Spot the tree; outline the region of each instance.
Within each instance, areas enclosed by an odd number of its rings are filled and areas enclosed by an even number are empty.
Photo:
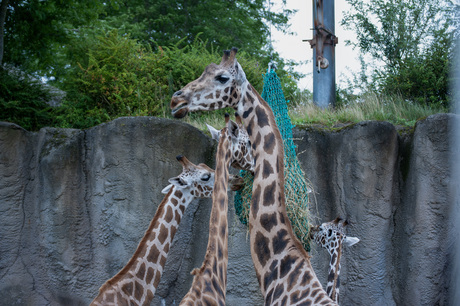
[[[4,49],[0,48],[0,56],[4,61],[34,72],[38,71],[42,74],[52,74],[51,70],[59,68],[58,60],[63,53],[62,50],[79,27],[87,25],[98,17],[104,6],[103,1],[83,0],[49,0],[45,1],[37,0],[2,0],[0,7],[0,26],[1,34],[4,39]]]
[[[404,98],[421,104],[447,106],[451,98],[449,90],[454,51],[453,38],[453,33],[449,33],[444,29],[433,34],[433,39],[428,48],[424,49],[420,54],[406,58],[403,64],[397,69],[386,74],[382,79],[381,83],[384,90],[388,92],[398,92]]]
[[[90,42],[95,42],[95,35],[115,29],[122,35],[128,35],[144,44],[151,44],[153,51],[159,46],[170,46],[182,40],[183,45],[192,43],[198,36],[207,43],[207,48],[227,49],[234,46],[252,54],[267,57],[269,24],[287,31],[289,18],[294,11],[284,9],[280,12],[273,12],[267,9],[265,0],[214,1],[182,0],[171,1],[167,0],[114,0],[108,1],[94,0],[46,0],[0,0],[2,5],[6,10],[0,11],[0,31],[3,27],[5,51],[3,61],[40,75],[59,79],[69,73],[69,64],[89,60],[85,54]],[[4,23],[1,22],[2,11],[5,17]]]
[[[349,29],[353,29],[357,35],[357,42],[347,42],[359,48],[362,54],[370,55],[375,62],[383,63],[383,66],[377,67],[374,72],[374,79],[378,88],[394,92],[397,91],[410,98],[414,98],[415,88],[412,84],[419,86],[428,80],[428,75],[436,79],[430,81],[442,82],[444,87],[448,87],[448,79],[445,74],[436,74],[448,70],[453,52],[452,44],[454,30],[457,22],[454,17],[454,6],[450,0],[397,0],[393,1],[377,0],[347,0],[353,9],[346,13],[342,21],[342,25]],[[438,72],[433,71],[433,61],[445,66],[436,68]],[[440,95],[437,99],[445,99],[446,95]],[[411,73],[414,68],[418,68],[418,73]],[[425,72],[420,71],[420,67],[425,67]],[[438,49],[442,44],[445,49]],[[425,99],[420,99],[425,102],[429,102]],[[433,98],[432,94],[428,94]]]
[[[177,0],[173,2],[166,0],[149,1],[141,0],[120,0],[115,5],[107,7],[105,21],[115,28],[128,34],[133,38],[145,43],[152,43],[152,47],[161,46],[168,46],[182,40],[188,44],[192,43],[199,34],[201,39],[208,42],[208,46],[212,45],[223,50],[234,46],[252,54],[259,54],[268,49],[269,23],[282,30],[287,31],[289,18],[294,11],[284,9],[278,13],[267,9],[265,0],[215,1],[185,0]]]

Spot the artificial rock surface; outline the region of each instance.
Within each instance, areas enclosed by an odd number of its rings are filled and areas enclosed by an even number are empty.
[[[28,132],[13,124],[0,122],[0,305],[87,305],[96,295],[100,286],[123,267],[132,255],[163,197],[161,190],[168,184],[167,180],[181,172],[181,167],[175,158],[180,153],[196,164],[202,162],[214,167],[215,142],[198,130],[180,121],[148,117],[122,118],[85,130],[44,128],[38,132]],[[451,126],[460,119],[456,115],[443,114],[431,116],[418,122],[413,133],[402,135],[390,123],[367,121],[334,131],[318,128],[295,128],[294,134],[299,160],[315,192],[310,198],[314,225],[340,216],[349,220],[348,234],[362,239],[357,245],[343,250],[340,294],[342,305],[448,305],[451,291],[450,275],[453,265],[452,253],[458,237],[450,217],[453,209],[458,210],[458,200],[451,196],[451,190],[458,187],[458,179],[452,178],[451,163],[456,154],[450,145]],[[169,254],[164,274],[152,305],[176,305],[188,290],[192,280],[190,270],[201,265],[206,247],[211,199],[196,199],[187,209]],[[262,301],[251,260],[247,230],[237,219],[230,200],[229,227],[229,252],[227,305],[261,305]],[[329,256],[326,251],[313,246],[312,263],[319,278],[325,285]]]

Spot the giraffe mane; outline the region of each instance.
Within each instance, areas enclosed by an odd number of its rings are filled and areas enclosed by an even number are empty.
[[[105,282],[99,289],[99,293],[101,293],[115,284],[126,275],[126,274],[132,267],[136,262],[140,252],[141,252],[141,246],[145,244],[149,239],[150,235],[146,234],[151,232],[155,224],[158,220],[163,214],[164,208],[168,200],[175,188],[173,186],[169,191],[163,199],[158,208],[157,211],[162,213],[156,213],[154,217],[151,221],[148,228],[145,233],[142,239],[139,243],[137,249],[128,262],[117,274]]]

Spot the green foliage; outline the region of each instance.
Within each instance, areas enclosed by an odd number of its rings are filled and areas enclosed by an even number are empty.
[[[120,36],[117,31],[109,31],[103,35],[99,35],[97,41],[89,47],[86,67],[80,64],[80,69],[73,75],[68,87],[68,97],[63,106],[59,111],[58,120],[60,126],[84,128],[123,116],[140,116],[145,115],[170,117],[169,105],[172,94],[176,91],[201,75],[207,65],[213,62],[219,63],[222,56],[221,52],[206,47],[207,43],[198,39],[193,44],[180,48],[179,44],[166,47],[159,47],[155,53],[150,49],[149,45],[145,46],[126,36]],[[248,79],[258,90],[262,91],[264,69],[254,57],[244,51],[238,53],[238,59],[244,68]]]
[[[28,71],[38,72],[42,75],[54,75],[66,65],[65,61],[64,52],[68,44],[72,42],[72,38],[81,26],[88,25],[98,17],[104,7],[103,2],[90,0],[49,0],[45,1],[37,0],[10,0],[6,16],[4,39],[5,49],[3,62],[19,66]]]
[[[457,26],[458,20],[454,18],[455,7],[450,0],[444,0],[440,2],[436,0],[397,0],[393,1],[377,0],[362,1],[358,0],[346,0],[352,5],[352,10],[346,13],[342,23],[346,28],[354,30],[357,35],[357,43],[352,43],[355,47],[359,47],[362,54],[370,55],[375,63],[383,63],[383,65],[377,65],[371,77],[373,82],[363,87],[371,87],[389,93],[398,93],[404,98],[419,103],[447,105],[449,98],[447,90],[449,85],[448,72],[453,54],[453,40],[454,30]]]
[[[104,20],[112,27],[119,29],[120,33],[128,34],[143,43],[154,43],[153,47],[158,46],[168,46],[183,40],[184,44],[192,44],[199,34],[203,41],[207,41],[207,48],[213,46],[223,50],[235,46],[253,55],[260,55],[264,51],[263,56],[267,55],[267,50],[269,34],[269,23],[279,29],[287,31],[287,23],[293,12],[285,9],[279,12],[269,11],[265,0],[215,1],[179,0],[172,2],[168,0],[147,1],[141,0],[118,0],[115,5],[106,7]]]
[[[12,64],[24,71],[38,77],[45,77],[49,83],[67,92],[67,96],[60,107],[53,109],[56,126],[86,128],[122,116],[152,115],[157,116],[169,116],[169,103],[172,93],[200,75],[206,65],[213,61],[219,63],[223,50],[235,46],[240,49],[239,58],[251,83],[261,92],[262,78],[271,57],[278,65],[278,74],[283,83],[287,100],[296,90],[295,79],[300,76],[292,71],[293,63],[285,63],[276,53],[268,54],[269,25],[287,32],[287,21],[293,12],[289,10],[273,12],[268,10],[263,0],[217,1],[206,2],[179,0],[173,4],[169,1],[112,0],[108,1],[70,1],[10,0],[5,23],[5,63]]]
[[[128,0],[95,1],[89,0],[70,0],[66,1],[50,0],[46,1],[36,0],[10,0],[5,21],[5,53],[4,62],[18,66],[28,71],[60,81],[68,76],[70,62],[75,60],[81,62],[83,57],[80,51],[86,48],[88,44],[94,42],[95,33],[115,29],[123,36],[128,35],[143,45],[150,44],[155,51],[158,46],[170,46],[182,41],[183,45],[191,44],[200,35],[209,50],[214,46],[221,50],[230,48],[234,46],[260,58],[268,56],[269,24],[286,32],[288,27],[287,23],[293,11],[285,9],[274,13],[267,9],[264,0],[223,1],[201,1],[179,0],[172,3],[166,0],[152,1]]]
[[[34,131],[38,130],[42,127],[52,124],[53,120],[51,109],[45,102],[49,101],[51,96],[48,91],[44,90],[42,86],[39,82],[30,80],[25,76],[9,74],[7,70],[0,68],[0,121],[5,121],[15,123],[28,130]]]
[[[128,37],[119,36],[116,31],[112,31],[100,37],[99,41],[89,50],[89,61],[87,67],[83,67],[78,79],[76,80],[80,91],[86,94],[97,106],[106,110],[108,115],[112,118],[120,116],[153,115],[160,115],[158,100],[162,100],[168,96],[166,75],[162,66],[168,59],[159,53],[154,53],[148,48],[143,47]]]
[[[403,64],[395,71],[388,72],[382,81],[382,88],[389,93],[399,93],[404,98],[420,104],[431,105],[441,105],[445,107],[449,107],[450,95],[449,89],[450,81],[450,73],[453,61],[453,51],[452,34],[441,31],[435,36],[433,41],[426,50],[424,50],[418,57],[413,56],[406,58]]]
[[[86,65],[79,64],[79,68],[69,80],[67,85],[69,92],[67,100],[59,111],[58,121],[60,126],[85,128],[123,116],[133,116],[148,115],[157,116],[162,115],[164,110],[162,104],[166,99],[170,99],[167,75],[164,70],[164,66],[168,59],[160,53],[153,53],[148,46],[144,47],[129,37],[118,35],[117,31],[111,31],[96,37],[94,44],[88,46]]]

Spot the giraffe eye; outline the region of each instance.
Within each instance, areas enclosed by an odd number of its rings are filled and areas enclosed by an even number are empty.
[[[210,179],[211,175],[210,174],[206,174],[202,176],[201,180],[204,181],[208,181]]]
[[[229,79],[230,78],[222,75],[219,75],[218,77],[217,75],[215,79],[222,84],[225,84]]]

